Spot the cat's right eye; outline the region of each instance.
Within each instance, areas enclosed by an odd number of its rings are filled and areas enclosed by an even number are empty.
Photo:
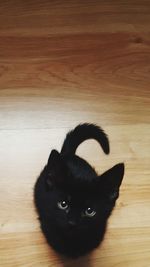
[[[63,200],[57,203],[58,208],[63,209],[61,210],[66,210],[69,206],[67,202],[68,201]]]
[[[89,209],[88,207],[85,211],[85,216],[90,217],[91,217],[95,216],[96,212],[95,210],[89,207]]]

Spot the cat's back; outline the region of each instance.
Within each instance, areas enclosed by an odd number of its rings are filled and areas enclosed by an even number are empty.
[[[97,174],[95,170],[88,164],[88,162],[76,155],[73,156],[69,158],[66,158],[66,162],[68,169],[69,167],[70,175],[71,175],[73,179],[83,181],[87,181],[89,182],[94,179]]]

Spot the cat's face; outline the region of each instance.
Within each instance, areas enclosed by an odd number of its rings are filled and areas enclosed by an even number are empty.
[[[74,231],[76,233],[81,231],[85,231],[91,229],[96,226],[102,221],[106,218],[112,207],[112,203],[109,203],[106,198],[101,198],[92,194],[90,195],[74,192],[74,194],[70,194],[69,192],[64,192],[57,188],[53,188],[49,193],[49,201],[50,205],[46,205],[50,216],[50,221],[53,217],[53,219],[59,228],[70,233]]]
[[[60,157],[59,153],[53,152],[49,159],[47,171],[47,183],[48,189],[46,195],[47,197],[45,210],[47,218],[60,228],[65,234],[79,234],[88,231],[88,233],[96,228],[105,223],[113,208],[116,200],[119,194],[119,189],[123,176],[124,169],[122,164],[117,165],[99,177],[89,165],[79,158],[74,157],[73,162],[64,162]]]
[[[57,189],[53,189],[53,192],[51,192],[51,196],[54,201],[54,195],[55,197],[55,201],[53,204],[53,211],[51,214],[53,213],[53,217],[55,221],[55,222],[59,228],[65,231],[65,230],[70,232],[75,231],[75,232],[83,230],[90,226],[94,225],[93,224],[96,220],[98,213],[98,209],[96,200],[91,199],[90,201],[86,199],[83,199],[83,197],[78,195],[72,195],[66,192],[61,191]]]

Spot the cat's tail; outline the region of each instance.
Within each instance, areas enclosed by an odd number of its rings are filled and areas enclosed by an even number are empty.
[[[62,147],[61,154],[64,155],[68,156],[69,155],[74,155],[78,146],[84,141],[88,139],[95,139],[101,146],[103,150],[106,154],[109,154],[109,141],[107,136],[103,130],[99,127],[93,124],[86,123],[78,125],[75,129],[74,129],[67,134]]]

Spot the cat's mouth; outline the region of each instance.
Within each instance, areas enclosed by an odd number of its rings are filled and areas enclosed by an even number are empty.
[[[66,235],[72,235],[77,236],[82,234],[87,231],[87,227],[86,226],[82,226],[77,224],[75,225],[68,225],[66,233],[68,234]]]
[[[77,230],[77,227],[76,229],[74,228],[75,229],[69,228],[68,229],[67,233],[66,231],[66,236],[69,237],[73,237],[71,238],[78,237],[80,234],[81,236],[81,231]]]
[[[70,232],[68,233],[77,232],[79,231],[79,229],[78,225],[68,225],[67,229],[68,228],[67,230]]]

